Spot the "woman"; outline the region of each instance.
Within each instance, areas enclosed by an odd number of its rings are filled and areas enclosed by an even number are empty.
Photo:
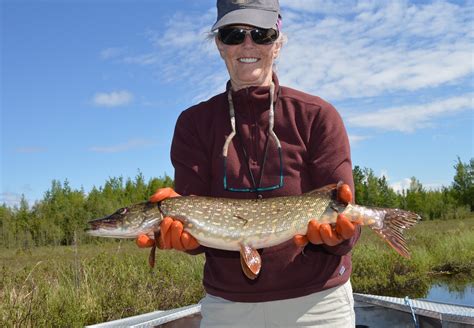
[[[353,182],[348,138],[340,116],[331,105],[317,97],[279,85],[278,79],[272,68],[282,46],[281,19],[278,0],[255,1],[217,0],[218,18],[213,27],[217,48],[226,65],[230,78],[225,92],[182,112],[177,122],[172,144],[171,157],[175,170],[175,189],[179,194],[237,198],[262,198],[301,194],[334,182],[345,181],[353,190]],[[341,216],[338,220],[338,234],[328,225],[309,224],[308,236],[295,236],[295,240],[260,251],[264,268],[256,280],[251,280],[242,273],[239,253],[208,248],[199,245],[194,238],[182,230],[182,224],[169,218],[163,221],[161,228],[160,247],[185,250],[192,254],[205,252],[206,258],[203,283],[207,294],[202,301],[202,327],[297,327],[354,327],[354,317],[352,292],[349,279],[351,268],[350,251],[360,233],[348,220]],[[177,194],[172,191],[162,188],[152,198],[155,202]],[[351,196],[350,192],[343,197],[349,203]]]

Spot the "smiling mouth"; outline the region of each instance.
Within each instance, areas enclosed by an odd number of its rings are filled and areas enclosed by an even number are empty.
[[[238,58],[238,61],[242,63],[255,63],[260,60],[258,58],[250,57],[245,57],[241,58]]]

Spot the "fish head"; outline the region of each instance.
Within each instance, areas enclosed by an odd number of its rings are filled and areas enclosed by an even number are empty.
[[[92,236],[118,238],[135,238],[142,234],[153,235],[154,232],[159,230],[159,225],[162,219],[162,215],[157,204],[158,203],[147,202],[143,202],[119,209],[113,213],[105,217],[89,221],[89,228],[85,231]]]

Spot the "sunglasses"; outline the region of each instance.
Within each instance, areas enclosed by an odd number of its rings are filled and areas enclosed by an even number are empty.
[[[218,30],[218,37],[221,42],[227,45],[237,45],[243,43],[247,34],[249,33],[254,43],[261,45],[268,45],[274,43],[277,39],[279,35],[278,31],[274,29],[270,29],[256,28],[251,30],[240,28],[231,28],[223,28]]]

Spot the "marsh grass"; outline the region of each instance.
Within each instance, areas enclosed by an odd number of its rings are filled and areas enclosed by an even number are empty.
[[[164,310],[198,302],[204,292],[201,284],[203,261],[203,256],[191,256],[174,251],[158,252],[155,269],[151,270],[147,264],[148,251],[137,248],[132,241],[101,241],[93,244],[65,247],[45,247],[22,250],[0,249],[0,327],[79,327],[90,324],[112,320],[157,310]],[[372,232],[365,228],[361,238],[354,250],[354,265],[352,279],[354,291],[358,292],[398,296],[423,297],[435,277],[449,275],[451,279],[471,281],[474,269],[474,218],[464,220],[430,221],[421,223],[407,233],[408,244],[412,252],[412,258],[408,260],[401,257],[392,250]]]
[[[38,248],[27,252],[16,252],[2,251],[1,258],[2,262],[0,282],[0,327],[45,326],[52,327],[72,327],[117,319],[160,309],[164,310],[197,302],[204,295],[201,287],[203,256],[190,256],[173,251],[157,253],[157,266],[152,271],[147,264],[147,251],[138,249],[132,242],[112,243],[78,246],[79,261],[75,261],[73,247]]]
[[[351,278],[355,292],[397,296],[424,297],[433,281],[439,277],[450,276],[455,279],[473,281],[474,267],[474,217],[462,220],[433,221],[421,222],[410,231],[406,231],[406,237],[411,253],[411,259],[406,259],[401,257],[367,227],[363,229],[362,236],[353,252],[353,273]]]

